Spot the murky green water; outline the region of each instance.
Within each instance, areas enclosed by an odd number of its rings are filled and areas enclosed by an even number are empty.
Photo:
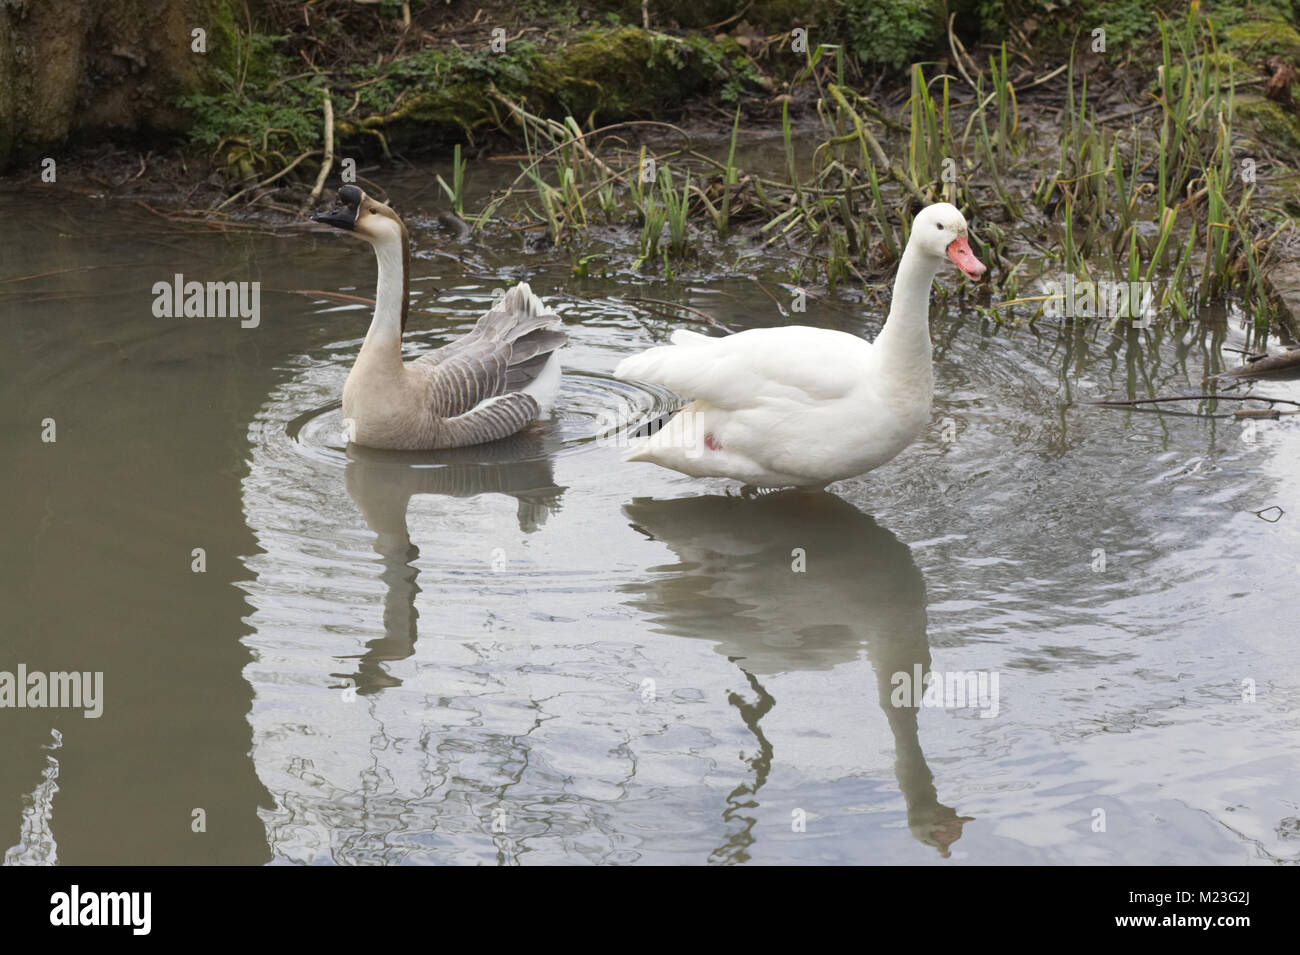
[[[26,227],[0,236],[6,524],[0,669],[103,671],[103,716],[67,709],[0,709],[0,841],[10,860],[76,863],[812,863],[1258,863],[1300,860],[1300,677],[1290,599],[1300,568],[1300,435],[1292,419],[1254,423],[1085,408],[1086,399],[1195,390],[1246,341],[1232,322],[1110,335],[1093,323],[999,329],[952,296],[932,312],[938,390],[933,429],[893,463],[820,499],[727,497],[728,485],[624,463],[599,434],[602,411],[662,408],[668,396],[609,378],[616,361],[674,327],[619,302],[628,293],[687,302],[736,326],[783,322],[769,295],[740,275],[703,282],[572,278],[567,255],[459,243],[414,215],[416,307],[411,354],[465,331],[498,287],[523,278],[566,317],[573,340],[557,419],[536,435],[458,454],[405,456],[343,449],[337,401],[370,312],[291,289],[373,294],[370,250],[330,234],[251,235],[169,224],[130,204],[54,195],[34,218],[30,196],[5,194],[0,215]],[[151,286],[180,272],[190,279],[262,281],[262,322],[153,318]],[[894,707],[892,677],[919,669],[996,679],[996,694],[979,705]],[[799,319],[874,336],[882,311],[845,295]],[[1260,393],[1300,399],[1296,383],[1258,385]],[[430,193],[401,208],[435,208]]]

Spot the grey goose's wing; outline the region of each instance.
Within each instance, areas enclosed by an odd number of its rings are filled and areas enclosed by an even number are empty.
[[[452,419],[464,416],[486,401],[515,393],[533,381],[553,352],[567,342],[561,318],[542,303],[525,283],[519,283],[479,319],[474,328],[464,337],[412,362],[410,366],[428,376],[431,386],[431,412],[441,419]],[[499,409],[490,418],[505,414]],[[538,410],[534,401],[534,418]]]
[[[530,395],[518,391],[489,399],[461,415],[443,419],[440,444],[444,447],[459,447],[482,444],[514,435],[536,419],[540,411],[539,403]]]

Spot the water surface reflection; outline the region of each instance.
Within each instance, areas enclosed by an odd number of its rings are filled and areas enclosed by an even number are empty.
[[[708,640],[745,674],[758,702],[732,694],[731,701],[758,742],[758,753],[748,760],[751,776],[729,795],[725,816],[745,820],[743,835],[713,853],[711,861],[743,861],[758,819],[749,814],[770,771],[775,751],[763,732],[762,720],[779,702],[765,687],[763,677],[795,670],[825,670],[867,655],[876,677],[875,694],[895,741],[895,775],[906,801],[908,826],[916,838],[947,856],[968,818],[941,803],[920,742],[916,707],[893,704],[894,674],[929,673],[931,658],[926,632],[925,583],[908,547],[867,515],[835,495],[791,490],[749,498],[715,495],[669,500],[637,500],[623,508],[635,528],[670,547],[681,560],[677,565],[657,568],[652,576],[622,589],[636,595],[629,603],[646,614],[660,632]]]
[[[416,605],[419,549],[410,537],[406,515],[412,498],[419,495],[465,498],[486,494],[505,494],[518,500],[517,519],[521,533],[535,533],[559,507],[564,489],[556,485],[552,466],[560,443],[551,431],[540,426],[485,446],[426,453],[385,451],[349,444],[345,478],[347,491],[360,510],[368,527],[375,533],[374,550],[384,558],[381,577],[386,588],[383,613],[384,636],[369,640],[353,674],[336,674],[363,695],[401,684],[383,665],[411,657],[418,634]]]

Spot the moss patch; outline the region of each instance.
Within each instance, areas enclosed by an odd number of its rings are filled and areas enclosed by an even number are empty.
[[[557,57],[545,61],[538,84],[543,106],[550,110],[605,120],[633,116],[651,116],[680,105],[689,98],[712,90],[722,102],[736,102],[744,86],[758,82],[759,76],[734,39],[724,36],[709,38],[693,34],[681,39],[631,28],[583,33],[564,46]]]
[[[190,14],[196,22],[191,27],[202,26],[207,34],[204,61],[209,70],[217,69],[232,74],[238,69],[245,20],[243,5],[239,0],[192,0],[194,11]],[[255,10],[258,5],[255,1],[252,6]]]
[[[1300,64],[1300,33],[1289,23],[1281,19],[1246,21],[1230,27],[1224,33],[1223,47],[1240,56],[1247,56],[1253,61],[1258,62],[1279,54],[1293,63]]]
[[[662,115],[696,95],[711,92],[724,102],[734,101],[745,87],[761,79],[736,42],[729,37],[706,38],[694,35],[678,38],[630,27],[585,30],[550,51],[524,41],[512,42],[502,54],[457,49],[425,51],[391,66],[380,81],[366,85],[362,102],[371,109],[368,116],[340,121],[336,127],[343,138],[370,131],[382,131],[390,145],[428,144],[429,138],[456,138],[501,121],[505,111],[493,100],[492,91],[526,104],[531,111],[558,119],[569,113],[584,121],[605,122]]]
[[[1259,95],[1238,93],[1235,102],[1235,111],[1237,116],[1254,127],[1260,141],[1274,148],[1282,148],[1292,155],[1300,151],[1300,118],[1286,110],[1277,103]]]

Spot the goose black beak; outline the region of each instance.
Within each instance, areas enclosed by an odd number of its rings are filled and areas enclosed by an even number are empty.
[[[349,231],[354,229],[363,195],[360,189],[354,185],[345,185],[339,189],[338,195],[340,201],[343,205],[338,208],[322,213],[316,214],[311,218],[315,221]]]

